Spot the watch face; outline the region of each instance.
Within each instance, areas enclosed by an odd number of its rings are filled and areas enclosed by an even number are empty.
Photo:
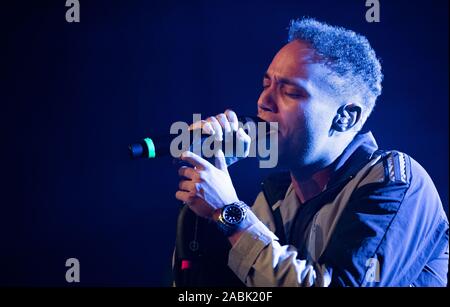
[[[241,208],[237,206],[228,206],[224,208],[223,217],[226,222],[230,224],[237,224],[241,222],[243,218],[244,214],[244,210]]]

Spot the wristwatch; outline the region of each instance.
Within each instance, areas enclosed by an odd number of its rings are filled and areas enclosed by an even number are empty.
[[[218,218],[217,225],[219,229],[227,236],[231,236],[239,227],[240,223],[245,219],[248,207],[244,202],[240,201],[227,205],[222,208],[220,215]]]

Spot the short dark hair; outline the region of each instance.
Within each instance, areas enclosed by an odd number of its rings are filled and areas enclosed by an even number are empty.
[[[377,98],[381,93],[383,76],[380,62],[376,55],[367,38],[343,27],[332,26],[324,22],[320,22],[313,18],[304,18],[290,21],[288,42],[298,39],[309,43],[331,71],[345,80],[346,85],[337,87],[336,90],[360,94],[368,110],[367,117],[373,109]]]

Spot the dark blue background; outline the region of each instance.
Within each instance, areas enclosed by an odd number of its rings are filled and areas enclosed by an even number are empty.
[[[2,46],[2,130],[2,169],[0,229],[1,246],[0,285],[65,286],[65,259],[72,257],[79,258],[81,265],[81,285],[166,286],[170,284],[170,266],[178,205],[174,197],[178,184],[176,170],[169,159],[150,161],[130,161],[127,156],[127,144],[149,134],[165,133],[175,120],[191,121],[193,112],[211,116],[231,107],[241,114],[254,114],[264,72],[276,51],[286,42],[289,19],[306,15],[350,28],[367,36],[382,60],[385,77],[383,94],[368,124],[382,148],[401,150],[411,155],[425,167],[434,181],[447,211],[448,204],[448,1],[381,1],[381,23],[370,24],[365,21],[365,0],[225,1],[81,1],[81,24],[65,22],[65,0],[55,1],[19,1],[15,4],[1,4]],[[257,193],[262,172],[254,160],[248,159],[230,169],[241,199],[251,202]]]

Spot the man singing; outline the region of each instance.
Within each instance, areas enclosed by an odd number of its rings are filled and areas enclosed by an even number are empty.
[[[447,282],[448,254],[448,221],[438,194],[430,177],[420,165],[405,153],[379,150],[372,134],[360,132],[373,109],[377,98],[381,93],[382,72],[380,63],[366,38],[349,30],[306,18],[291,22],[288,42],[274,57],[263,78],[263,88],[258,101],[258,116],[265,121],[278,123],[278,166],[288,171],[271,175],[265,181],[253,206],[249,207],[239,199],[227,169],[227,164],[222,151],[217,152],[214,165],[192,152],[184,152],[181,158],[193,167],[180,167],[179,173],[181,180],[175,197],[186,204],[193,213],[210,221],[223,234],[211,232],[207,235],[227,238],[230,244],[226,254],[228,267],[243,284],[251,286],[445,286]],[[233,111],[227,111],[202,122],[202,129],[220,139],[234,130],[241,141],[250,142],[248,135],[238,127],[237,116]]]

